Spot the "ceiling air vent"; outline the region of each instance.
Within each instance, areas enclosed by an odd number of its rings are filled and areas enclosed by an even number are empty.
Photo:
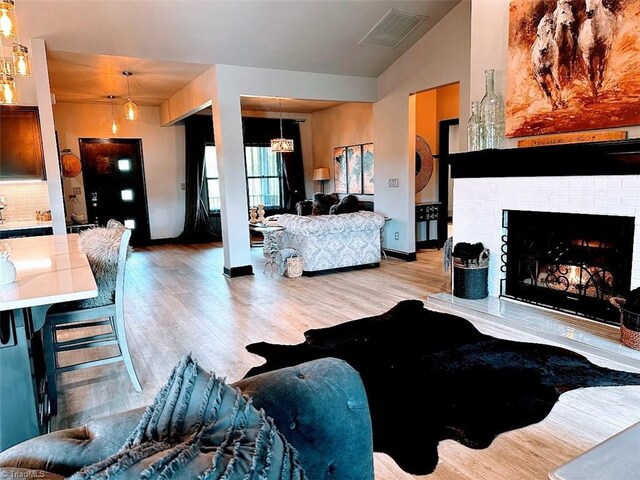
[[[395,48],[400,43],[416,28],[428,17],[426,16],[404,12],[394,9],[390,9],[362,39],[357,43],[361,44],[391,48]]]

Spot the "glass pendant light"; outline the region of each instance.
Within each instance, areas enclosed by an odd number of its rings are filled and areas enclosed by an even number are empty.
[[[17,103],[17,99],[15,82],[13,77],[11,74],[2,72],[0,75],[0,104],[5,105],[12,105]]]
[[[13,69],[15,74],[20,76],[27,77],[31,75],[30,65],[30,61],[28,53],[28,48],[22,44],[14,43],[12,56],[13,60]]]
[[[124,106],[125,118],[132,121],[137,119],[137,105],[133,102],[131,100],[130,90],[129,77],[133,75],[133,73],[129,71],[125,71],[121,73],[127,78],[127,82],[128,100]]]
[[[109,95],[106,97],[110,99],[111,107],[111,130],[113,135],[117,134],[118,130],[118,124],[115,117],[114,103],[113,101],[115,97],[114,95]]]
[[[271,139],[271,151],[274,152],[286,153],[294,151],[294,144],[293,139],[285,139],[283,135],[282,118],[281,99],[279,99],[280,126],[280,138]]]
[[[0,0],[0,35],[4,38],[13,38],[17,37],[17,29],[15,15],[15,4],[14,0]]]

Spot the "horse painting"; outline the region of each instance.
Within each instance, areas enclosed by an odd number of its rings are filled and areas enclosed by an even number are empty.
[[[616,0],[512,0],[510,6],[509,51],[509,66],[507,86],[506,119],[507,136],[514,137],[640,124],[640,56],[640,1]]]

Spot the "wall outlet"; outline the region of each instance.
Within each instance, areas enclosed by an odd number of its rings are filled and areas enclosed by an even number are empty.
[[[388,182],[388,186],[391,187],[395,188],[399,187],[399,178],[389,178]]]
[[[399,232],[395,232],[394,237],[395,240],[399,240]]]
[[[81,187],[73,187],[72,193],[74,194],[72,195],[78,195],[82,194],[82,190]]]
[[[181,183],[180,186],[181,190],[184,190],[182,191],[186,190],[186,183]]]

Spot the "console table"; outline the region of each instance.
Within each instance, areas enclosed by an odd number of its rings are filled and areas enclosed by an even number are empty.
[[[42,348],[41,330],[46,320],[46,312],[52,304],[95,297],[98,293],[96,283],[86,256],[79,251],[78,234],[18,238],[2,241],[3,247],[10,252],[10,259],[14,262],[17,273],[16,282],[0,287],[0,451],[22,441],[46,432],[48,425],[48,403],[46,377]]]

